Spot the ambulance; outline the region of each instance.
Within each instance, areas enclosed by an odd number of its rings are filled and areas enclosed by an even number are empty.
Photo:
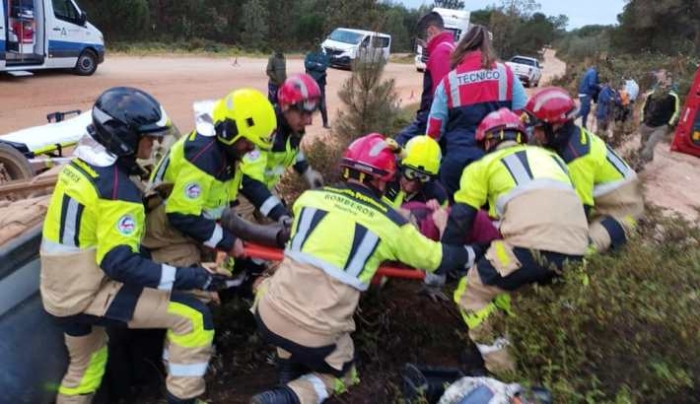
[[[86,14],[74,0],[0,0],[0,72],[6,72],[15,76],[23,76],[32,75],[31,71],[41,69],[69,69],[79,75],[89,76],[95,72],[99,64],[104,61],[105,49],[103,35],[97,28],[88,22]]]

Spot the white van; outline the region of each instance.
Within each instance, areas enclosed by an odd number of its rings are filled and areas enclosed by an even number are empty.
[[[321,45],[323,50],[329,57],[331,66],[350,68],[352,61],[363,54],[363,53],[375,57],[381,57],[385,62],[389,60],[392,37],[388,34],[357,29],[341,28],[336,28]]]
[[[457,43],[468,30],[470,25],[470,12],[465,10],[459,10],[440,8],[433,8],[432,11],[438,13],[442,18],[445,26],[445,30],[453,33],[455,43]],[[421,72],[425,70],[428,57],[427,51],[422,44],[417,44],[416,47],[415,66],[417,71]]]
[[[98,65],[103,62],[105,51],[103,35],[99,30],[87,21],[86,13],[81,10],[74,0],[0,0],[0,64],[0,72],[6,71],[14,75],[30,75],[29,71],[37,69],[72,69],[78,75],[90,75],[94,73]]]

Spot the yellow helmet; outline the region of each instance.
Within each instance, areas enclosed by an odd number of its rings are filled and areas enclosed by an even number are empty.
[[[428,174],[434,176],[438,174],[442,155],[439,144],[432,138],[428,136],[422,135],[420,136],[415,136],[406,143],[404,152],[404,156],[401,162],[402,166],[411,168]]]
[[[241,137],[245,138],[263,150],[269,150],[272,146],[272,132],[277,126],[276,114],[272,105],[264,94],[254,89],[244,88],[245,89],[234,90],[225,97],[216,102],[213,112],[213,121],[219,141],[227,145],[232,145]]]

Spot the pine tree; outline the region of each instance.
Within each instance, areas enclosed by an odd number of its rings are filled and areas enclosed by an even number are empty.
[[[395,89],[394,79],[382,80],[382,75],[385,63],[379,54],[370,51],[362,52],[353,64],[351,76],[346,80],[338,94],[344,106],[334,123],[335,133],[342,142],[344,147],[357,138],[369,133],[376,132],[388,135],[400,110]]]

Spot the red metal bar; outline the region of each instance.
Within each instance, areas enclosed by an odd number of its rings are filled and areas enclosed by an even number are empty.
[[[253,258],[272,261],[281,261],[284,255],[282,250],[246,242],[244,248],[246,256]],[[422,280],[425,275],[423,271],[381,265],[379,268],[375,276],[383,276],[388,277],[409,279]]]

